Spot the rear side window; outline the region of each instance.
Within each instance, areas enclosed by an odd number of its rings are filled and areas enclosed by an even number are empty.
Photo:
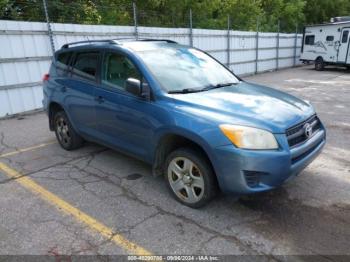
[[[342,43],[347,43],[348,39],[349,32],[350,31],[347,30],[343,31],[342,39]]]
[[[325,38],[327,39],[325,40],[330,42],[334,40],[334,36],[328,36]]]
[[[315,36],[313,35],[307,35],[305,38],[305,45],[314,45],[315,41]]]
[[[91,80],[95,80],[97,69],[99,54],[98,52],[83,52],[81,53],[77,53],[76,56],[73,66],[73,72],[78,75],[82,77],[87,78]]]

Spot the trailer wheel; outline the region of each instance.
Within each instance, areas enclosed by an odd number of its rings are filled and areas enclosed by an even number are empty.
[[[323,71],[325,66],[324,61],[322,57],[318,57],[315,61],[315,70],[318,71]]]

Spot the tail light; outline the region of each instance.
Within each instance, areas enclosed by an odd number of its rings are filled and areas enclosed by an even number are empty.
[[[44,81],[48,81],[50,76],[49,74],[44,74],[43,78],[41,79]]]

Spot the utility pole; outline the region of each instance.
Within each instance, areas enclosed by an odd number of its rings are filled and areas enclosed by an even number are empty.
[[[133,11],[134,27],[134,35],[136,40],[138,40],[138,31],[137,16],[137,8],[136,3],[137,2],[133,1]]]
[[[255,50],[256,52],[255,57],[256,55],[255,60],[255,74],[259,73],[258,72],[258,67],[259,51],[259,17],[257,17],[256,28],[256,39]]]
[[[230,15],[228,15],[227,20],[227,67],[230,68],[230,36],[231,24],[231,20]]]
[[[192,18],[192,10],[190,7],[189,14],[189,36],[190,46],[193,47],[193,26],[192,21],[193,23]]]
[[[280,38],[280,20],[278,20],[277,31],[276,47],[276,70],[280,69],[279,68],[279,54]]]

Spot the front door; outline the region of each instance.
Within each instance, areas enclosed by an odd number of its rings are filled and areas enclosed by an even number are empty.
[[[132,94],[125,90],[125,83],[128,78],[133,78],[145,81],[139,71],[129,58],[121,54],[113,52],[106,52],[102,63],[101,86],[95,90],[95,107],[96,119],[101,138],[108,144],[128,152],[143,159],[147,160],[149,154],[151,143],[150,139],[153,137],[153,133],[157,124],[157,112],[154,102]]]
[[[338,52],[338,57],[337,62],[340,63],[345,63],[350,62],[348,57],[349,55],[348,48],[349,50],[349,42],[350,28],[343,28],[342,31],[340,40],[340,44]]]

